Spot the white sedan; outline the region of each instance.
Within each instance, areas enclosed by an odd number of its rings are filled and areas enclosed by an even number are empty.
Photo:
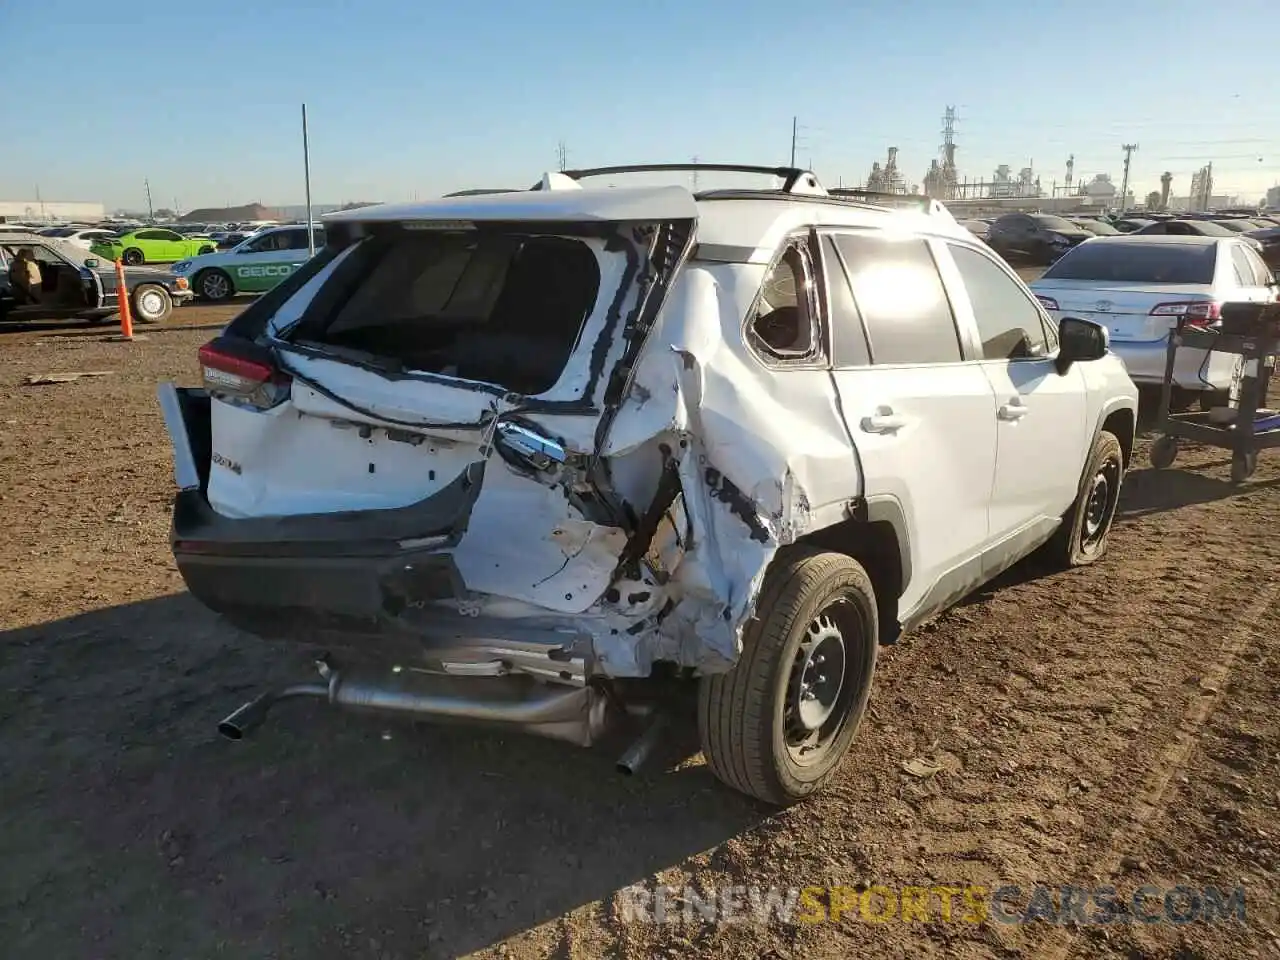
[[[1239,238],[1131,234],[1093,238],[1072,249],[1029,286],[1056,321],[1069,315],[1095,321],[1108,328],[1112,351],[1122,358],[1133,381],[1141,387],[1156,387],[1163,382],[1170,331],[1181,318],[1188,325],[1210,328],[1219,320],[1224,302],[1263,302],[1277,299],[1277,287],[1272,273],[1256,252]],[[1191,394],[1220,394],[1229,390],[1238,359],[1235,355],[1181,348],[1176,358],[1173,383],[1183,401]]]
[[[44,231],[44,235],[86,250],[90,249],[93,243],[108,241],[116,235],[113,231],[99,228],[81,228],[67,227]]]

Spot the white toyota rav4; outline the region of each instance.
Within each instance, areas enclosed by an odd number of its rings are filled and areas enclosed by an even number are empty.
[[[245,631],[323,647],[319,681],[264,693],[222,721],[222,733],[238,739],[284,697],[312,696],[366,710],[504,725],[588,745],[627,712],[654,718],[620,763],[632,769],[652,745],[666,712],[652,693],[697,683],[700,737],[708,764],[725,783],[769,802],[788,803],[814,792],[835,773],[867,706],[878,642],[889,642],[1042,545],[1061,565],[1087,564],[1104,554],[1134,436],[1137,392],[1098,324],[1068,317],[1055,326],[1018,277],[935,202],[900,210],[902,197],[830,195],[807,170],[731,167],[776,178],[768,189],[692,193],[682,186],[583,188],[595,176],[684,170],[658,165],[546,175],[534,189],[354,210],[326,217],[326,248],[200,350],[204,389],[160,387],[175,456],[174,557],[193,595]]]

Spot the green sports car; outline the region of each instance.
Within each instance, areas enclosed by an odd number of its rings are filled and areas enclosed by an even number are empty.
[[[216,242],[209,238],[185,237],[173,231],[156,228],[143,228],[130,233],[92,244],[91,251],[103,259],[112,261],[121,260],[128,265],[137,265],[145,263],[169,263],[216,250]]]

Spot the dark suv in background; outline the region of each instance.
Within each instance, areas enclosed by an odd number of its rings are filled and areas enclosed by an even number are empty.
[[[1078,225],[1058,216],[1047,214],[1008,213],[998,218],[992,225],[986,239],[989,245],[1007,261],[1049,266],[1070,249],[1094,235]]]

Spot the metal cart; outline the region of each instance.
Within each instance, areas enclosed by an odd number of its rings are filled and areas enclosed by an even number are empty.
[[[1224,305],[1218,330],[1187,327],[1181,318],[1169,338],[1157,429],[1161,434],[1150,449],[1150,462],[1157,470],[1172,466],[1177,456],[1180,439],[1232,450],[1231,482],[1240,484],[1255,472],[1259,450],[1280,447],[1280,411],[1265,409],[1268,388],[1280,348],[1280,303],[1240,303]],[[1240,373],[1231,390],[1227,407],[1192,413],[1171,413],[1177,350],[1184,347],[1238,355],[1241,359]]]

